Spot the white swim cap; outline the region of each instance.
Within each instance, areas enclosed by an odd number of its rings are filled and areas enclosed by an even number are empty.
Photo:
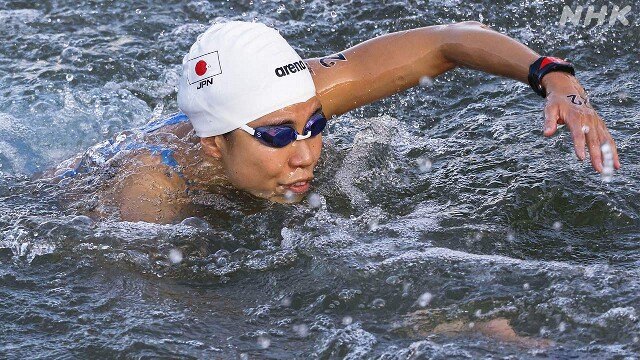
[[[306,101],[316,95],[315,86],[306,65],[295,51],[277,31],[262,24],[242,22],[229,22],[212,26],[199,37],[183,60],[183,70],[178,89],[178,107],[189,117],[198,137],[205,137],[224,134],[267,114],[290,105]]]

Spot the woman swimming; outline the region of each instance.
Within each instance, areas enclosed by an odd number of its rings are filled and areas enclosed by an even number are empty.
[[[551,136],[556,132],[558,124],[566,124],[571,132],[577,157],[584,161],[588,147],[593,168],[599,172],[605,171],[603,154],[608,152],[615,168],[621,168],[615,144],[602,120],[591,106],[584,90],[575,77],[572,65],[558,58],[541,56],[520,43],[479,23],[468,22],[409,30],[377,37],[336,54],[320,58],[302,60],[278,32],[261,24],[240,22],[214,24],[199,37],[183,60],[183,70],[178,89],[178,105],[184,113],[120,135],[91,149],[83,156],[65,163],[54,172],[58,179],[81,178],[83,173],[97,166],[109,169],[104,180],[110,184],[95,200],[94,213],[100,215],[114,208],[123,220],[168,223],[181,220],[197,192],[218,186],[228,186],[276,202],[297,202],[309,191],[322,146],[322,132],[328,119],[417,85],[425,77],[432,78],[459,66],[475,69],[529,83],[534,91],[546,99],[544,135]],[[98,182],[85,186],[104,186]]]

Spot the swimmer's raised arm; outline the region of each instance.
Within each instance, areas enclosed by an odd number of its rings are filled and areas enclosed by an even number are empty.
[[[477,22],[465,22],[456,24],[429,27],[388,34],[362,43],[335,55],[307,60],[312,72],[318,95],[326,116],[337,115],[417,85],[423,76],[432,78],[458,66],[471,68],[521,81],[527,84],[530,65],[540,58],[538,54],[524,45]],[[540,81],[542,92],[546,92],[544,135],[551,136],[556,132],[557,124],[566,124],[572,133],[575,151],[579,159],[586,159],[585,144],[588,148],[593,168],[599,172],[604,172],[602,146],[608,144],[613,156],[613,164],[616,169],[620,168],[616,146],[604,123],[589,103],[585,91],[573,75],[563,72],[549,72]]]

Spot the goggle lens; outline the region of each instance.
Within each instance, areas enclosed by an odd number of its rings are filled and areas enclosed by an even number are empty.
[[[267,126],[256,128],[253,136],[259,140],[264,144],[272,147],[281,148],[286,146],[297,139],[298,133],[294,128],[284,125],[278,126]],[[322,132],[326,126],[327,120],[321,112],[312,115],[305,125],[303,136],[310,132],[312,138]]]

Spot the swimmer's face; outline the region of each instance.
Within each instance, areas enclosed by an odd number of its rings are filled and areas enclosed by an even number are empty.
[[[315,167],[320,156],[322,144],[322,134],[304,140],[294,141],[283,148],[276,148],[265,145],[245,131],[236,128],[228,137],[218,136],[200,139],[205,153],[221,160],[226,176],[235,187],[246,191],[254,195],[277,202],[293,202],[300,201],[305,195],[309,189]],[[263,126],[288,124],[294,127],[298,133],[302,134],[305,125],[311,116],[321,109],[321,105],[316,96],[306,102],[295,104],[273,112],[247,124],[254,129]]]

